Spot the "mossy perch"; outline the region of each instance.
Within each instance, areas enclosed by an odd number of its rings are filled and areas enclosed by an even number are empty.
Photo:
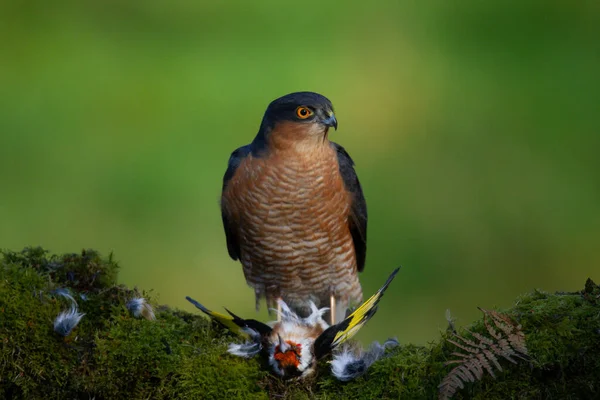
[[[452,368],[444,363],[455,358],[456,347],[447,341],[452,333],[444,332],[439,340],[427,346],[400,345],[388,357],[375,363],[364,376],[348,383],[342,383],[332,378],[324,362],[315,378],[298,382],[284,382],[266,372],[257,360],[244,360],[225,354],[226,344],[235,339],[203,316],[156,306],[156,321],[134,318],[126,308],[127,301],[139,294],[153,303],[152,293],[141,293],[116,284],[118,267],[111,257],[106,260],[90,249],[78,254],[54,256],[39,248],[28,248],[20,252],[4,252],[0,264],[0,398],[31,399],[132,399],[289,398],[294,399],[389,398],[432,399],[438,397],[438,386]],[[522,326],[530,359],[513,364],[505,362],[494,378],[488,374],[458,390],[453,398],[494,399],[524,398],[583,399],[600,398],[600,288],[589,279],[582,292],[550,294],[538,291],[520,297],[505,314]],[[66,300],[52,293],[55,289],[69,287],[84,317],[66,338],[53,332],[53,319],[69,305]],[[468,326],[470,332],[485,335],[487,331],[482,319]]]

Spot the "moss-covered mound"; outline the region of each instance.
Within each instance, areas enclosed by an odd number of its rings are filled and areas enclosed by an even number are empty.
[[[440,383],[453,367],[444,363],[461,357],[451,354],[462,350],[446,340],[452,336],[450,330],[442,334],[440,340],[427,346],[402,345],[391,351],[388,357],[375,363],[364,376],[349,383],[341,383],[331,377],[326,364],[322,365],[316,377],[300,382],[284,382],[266,372],[258,360],[245,360],[228,355],[225,350],[232,337],[202,316],[155,306],[156,320],[135,318],[125,305],[131,298],[142,296],[153,303],[151,294],[129,289],[116,283],[118,267],[111,257],[102,258],[94,251],[55,256],[39,248],[29,248],[17,253],[4,251],[0,264],[0,398],[47,399],[113,399],[308,398],[415,398],[432,399],[438,396]],[[516,398],[592,399],[600,397],[600,288],[589,280],[582,292],[549,294],[537,291],[523,296],[504,314],[521,325],[529,355],[527,360],[517,359],[516,365],[498,357],[502,370],[495,370],[495,379],[484,370],[483,378],[458,390],[453,398],[501,399]],[[84,317],[66,338],[56,333],[53,324],[57,315],[70,307],[72,301],[55,290],[68,288]],[[481,319],[467,328],[474,334],[490,335]],[[468,339],[471,334],[460,331]]]

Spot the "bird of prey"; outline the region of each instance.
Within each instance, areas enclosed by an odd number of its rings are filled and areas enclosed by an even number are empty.
[[[341,346],[357,333],[376,313],[379,301],[399,270],[397,267],[378,291],[341,322],[330,326],[322,317],[328,308],[318,309],[314,303],[308,302],[312,312],[307,318],[302,318],[288,308],[283,300],[279,298],[281,318],[271,326],[252,319],[243,319],[226,309],[229,315],[221,314],[210,310],[189,296],[185,298],[207,315],[234,333],[247,340],[243,343],[231,343],[228,348],[229,353],[238,356],[248,358],[261,354],[267,358],[270,366],[276,374],[284,378],[300,377],[304,378],[315,372],[318,361],[332,354],[331,366],[334,376],[340,380],[347,381],[363,374],[370,365],[382,356],[386,347],[398,343],[390,339],[382,346],[375,342],[367,353],[358,354]]]
[[[330,305],[329,317],[331,324],[343,320],[349,307],[362,302],[362,290],[358,277],[365,267],[367,232],[367,210],[364,195],[355,171],[353,161],[343,147],[329,140],[329,128],[337,129],[338,124],[330,99],[313,92],[295,92],[271,101],[264,115],[258,132],[251,143],[235,150],[231,155],[223,181],[221,201],[222,218],[229,255],[234,260],[240,260],[247,283],[255,290],[257,311],[262,297],[266,297],[267,307],[280,307],[277,299],[282,299],[294,312],[305,316],[311,313],[310,300],[318,306]]]

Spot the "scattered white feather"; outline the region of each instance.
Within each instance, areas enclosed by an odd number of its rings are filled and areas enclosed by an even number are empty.
[[[361,362],[360,356],[357,356],[348,346],[334,356],[331,363],[332,374],[338,379],[342,381],[347,381],[352,379],[357,376],[361,375],[366,369],[363,362]]]
[[[79,313],[76,304],[72,304],[70,310],[61,312],[54,320],[54,331],[59,334],[66,337],[77,325],[85,314],[83,313]]]
[[[372,364],[383,357],[386,349],[397,346],[399,342],[395,339],[390,339],[382,345],[375,341],[366,352],[352,350],[350,346],[345,346],[333,356],[331,363],[332,374],[341,381],[349,381],[363,375]]]
[[[54,294],[65,298],[75,304],[76,304],[76,301],[72,295],[71,295],[69,290],[65,288],[58,288],[53,291]]]
[[[148,320],[155,320],[155,315],[152,306],[142,297],[134,297],[126,303],[126,306],[135,318],[145,317]]]

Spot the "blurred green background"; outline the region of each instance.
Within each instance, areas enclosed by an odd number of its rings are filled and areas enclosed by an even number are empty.
[[[426,343],[446,327],[445,312],[448,307],[461,325],[478,316],[477,307],[509,306],[520,293],[537,288],[550,291],[581,289],[587,276],[600,281],[600,7],[597,1],[540,1],[320,2],[242,1],[214,2],[121,0],[96,2],[3,1],[0,7],[0,247],[18,250],[27,245],[41,245],[55,252],[74,252],[86,247],[114,253],[122,265],[121,282],[160,293],[159,302],[193,311],[183,298],[189,294],[217,311],[224,305],[242,316],[255,317],[253,293],[245,284],[240,265],[228,258],[218,204],[222,178],[231,150],[252,141],[268,102],[295,90],[318,91],[333,100],[341,127],[330,137],[344,146],[355,160],[369,207],[368,258],[362,281],[366,297],[378,289],[395,266],[403,266],[374,318],[359,336],[365,341],[396,336],[403,342]]]

